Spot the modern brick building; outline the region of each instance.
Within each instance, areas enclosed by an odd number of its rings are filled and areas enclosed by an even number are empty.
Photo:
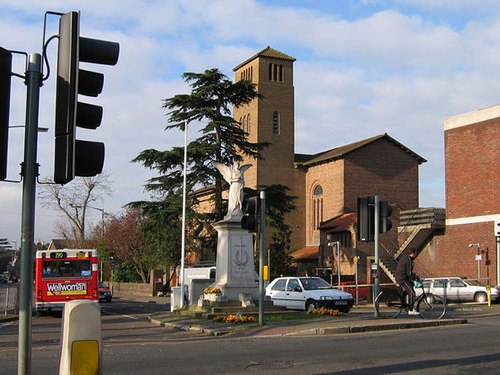
[[[483,284],[500,284],[498,246],[495,234],[500,228],[494,229],[495,222],[500,223],[500,105],[463,114],[446,119],[444,125],[446,186],[446,228],[444,234],[433,238],[418,256],[418,264],[428,275],[443,276],[466,276],[474,279],[479,278]]]

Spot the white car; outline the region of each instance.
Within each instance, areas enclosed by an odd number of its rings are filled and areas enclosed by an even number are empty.
[[[475,280],[459,277],[439,277],[437,278],[426,278],[421,280],[423,286],[426,291],[439,296],[446,296],[446,299],[450,301],[463,302],[487,302],[487,288],[481,285]],[[492,301],[497,301],[499,298],[499,293],[498,288],[492,287],[490,292]],[[417,295],[422,293],[420,288],[415,288]]]
[[[274,306],[283,306],[289,309],[296,309],[309,311],[321,307],[336,309],[343,312],[348,312],[353,305],[353,298],[351,294],[334,288],[324,280],[318,277],[281,277],[272,281],[266,288],[266,296],[270,297]]]

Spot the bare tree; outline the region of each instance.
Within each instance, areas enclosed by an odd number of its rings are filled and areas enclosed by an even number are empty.
[[[43,206],[50,208],[56,208],[64,214],[64,219],[56,225],[58,233],[62,238],[83,243],[85,239],[86,223],[87,210],[96,204],[102,202],[105,196],[111,195],[112,191],[111,185],[112,181],[108,173],[102,173],[94,177],[77,177],[71,182],[65,185],[54,184],[47,181],[43,181],[39,190],[39,197]]]

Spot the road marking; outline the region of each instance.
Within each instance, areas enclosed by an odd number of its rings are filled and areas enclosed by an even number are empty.
[[[109,311],[106,311],[106,314],[113,315],[117,315],[121,316],[135,320],[140,320],[141,318],[129,315],[121,314]]]

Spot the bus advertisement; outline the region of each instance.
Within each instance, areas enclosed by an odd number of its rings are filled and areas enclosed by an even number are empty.
[[[61,250],[40,250],[36,252],[35,267],[35,303],[37,312],[46,312],[59,311],[63,309],[65,302],[72,300],[81,299],[92,300],[98,302],[99,297],[98,292],[98,262],[97,251],[94,249],[63,249]]]

